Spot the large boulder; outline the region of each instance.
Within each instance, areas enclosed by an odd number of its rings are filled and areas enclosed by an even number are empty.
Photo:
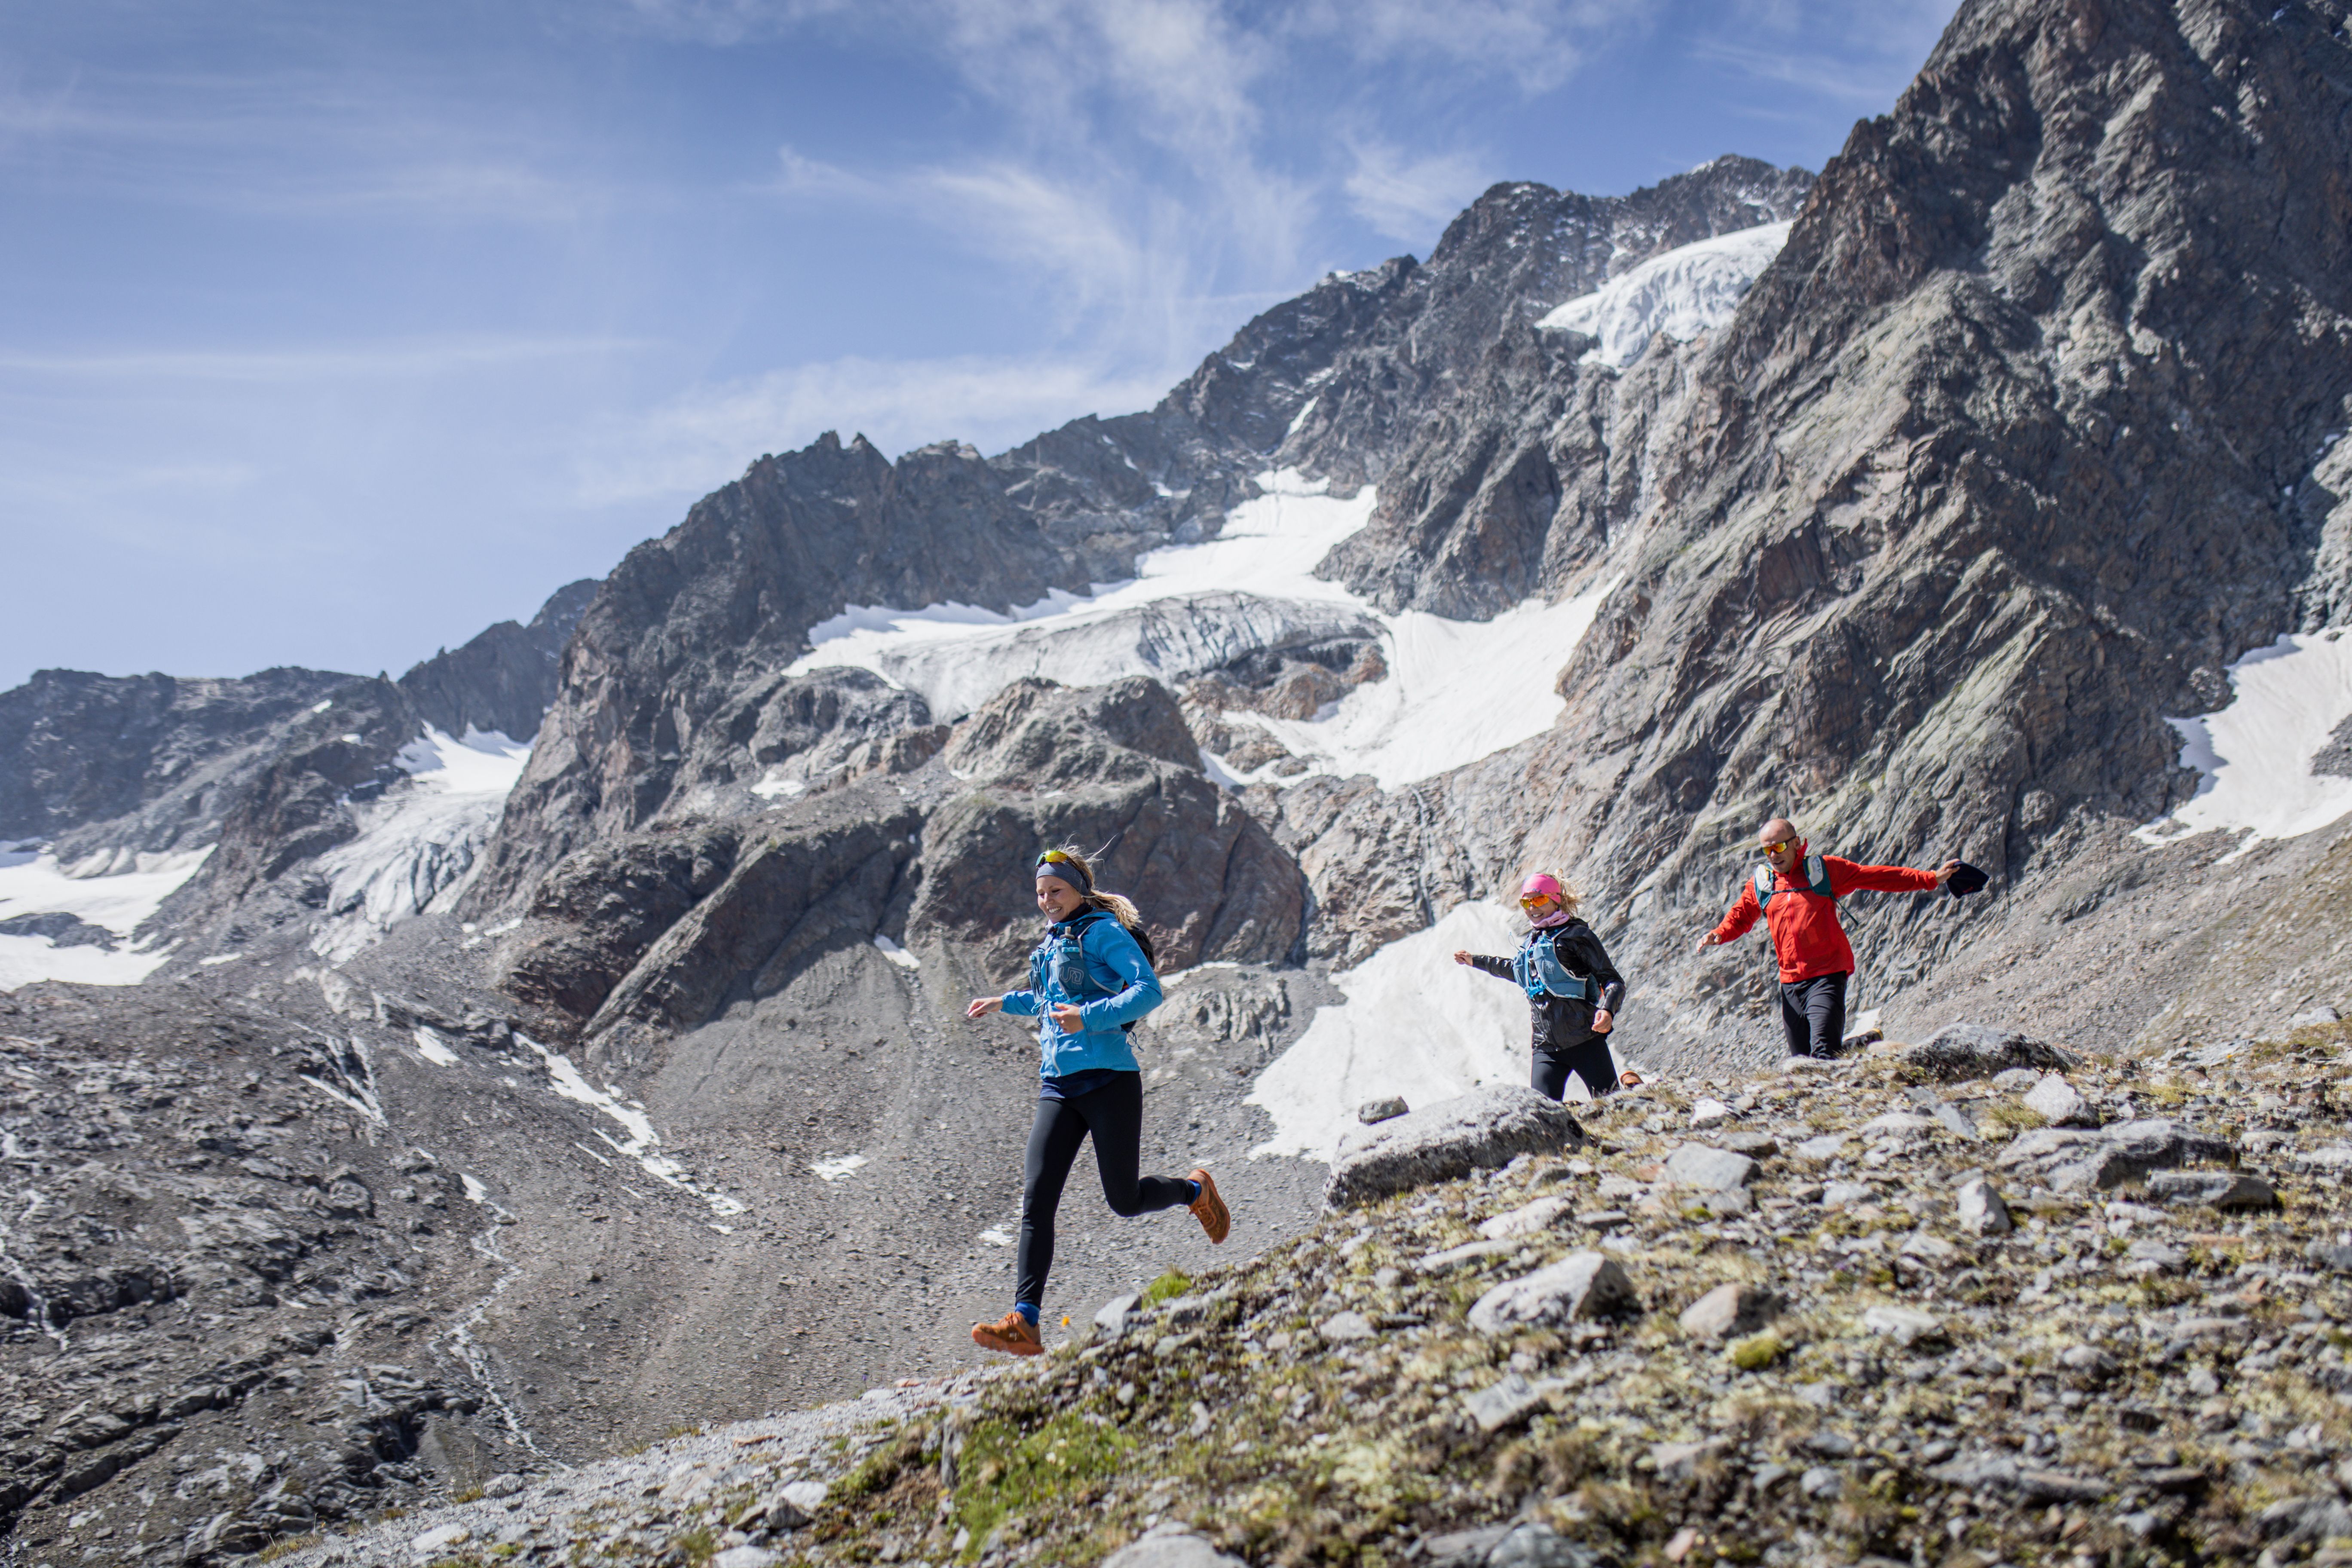
[[[1475,1168],[1499,1166],[1521,1152],[1552,1152],[1583,1142],[1583,1131],[1568,1107],[1521,1085],[1493,1085],[1366,1128],[1349,1130],[1340,1141],[1324,1192],[1325,1208],[1338,1211],[1412,1187],[1457,1178]]]
[[[2077,1065],[2069,1055],[2017,1032],[1973,1023],[1948,1024],[1926,1041],[1903,1047],[1898,1059],[1943,1081],[1958,1081],[1988,1078],[2000,1071],[2014,1068],[2063,1068]]]

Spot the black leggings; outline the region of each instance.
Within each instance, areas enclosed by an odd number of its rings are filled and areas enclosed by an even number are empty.
[[[1563,1100],[1568,1078],[1571,1070],[1581,1079],[1590,1094],[1596,1100],[1616,1088],[1615,1070],[1606,1035],[1588,1034],[1583,1040],[1569,1047],[1533,1047],[1531,1084],[1541,1095],[1555,1100]]]
[[[1843,1044],[1849,971],[1780,984],[1780,1010],[1789,1054],[1792,1057],[1832,1057]]]
[[[1125,1218],[1189,1204],[1193,1196],[1189,1180],[1139,1176],[1142,1097],[1141,1073],[1121,1072],[1099,1089],[1069,1100],[1039,1099],[1027,1148],[1023,1213],[1018,1247],[1017,1302],[1041,1307],[1054,1252],[1054,1219],[1066,1179],[1083,1142],[1091,1132],[1105,1197],[1113,1212]]]

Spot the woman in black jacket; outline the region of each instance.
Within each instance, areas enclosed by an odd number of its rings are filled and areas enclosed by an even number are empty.
[[[1516,955],[1504,958],[1456,951],[1454,962],[1518,984],[1528,996],[1533,1026],[1531,1083],[1541,1094],[1557,1100],[1563,1099],[1568,1075],[1573,1070],[1595,1099],[1619,1085],[1607,1039],[1623,999],[1624,984],[1592,930],[1575,916],[1579,896],[1550,874],[1538,873],[1523,881],[1519,902],[1532,923]]]

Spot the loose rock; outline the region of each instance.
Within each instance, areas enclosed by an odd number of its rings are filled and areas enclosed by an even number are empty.
[[[1664,1163],[1666,1179],[1675,1184],[1707,1191],[1726,1191],[1743,1186],[1755,1178],[1759,1168],[1756,1162],[1743,1155],[1698,1144],[1684,1144],[1674,1152]]]
[[[2050,1126],[2095,1128],[2101,1122],[2098,1113],[2071,1083],[2053,1072],[2042,1078],[2022,1098],[2023,1107],[2042,1116]]]
[[[1752,1333],[1777,1317],[1782,1304],[1772,1292],[1751,1286],[1738,1283],[1722,1285],[1700,1297],[1681,1313],[1678,1321],[1684,1332],[1695,1338],[1712,1341]]]
[[[1481,1332],[1492,1335],[1504,1333],[1521,1324],[1562,1324],[1638,1309],[1639,1302],[1631,1282],[1618,1264],[1596,1252],[1578,1252],[1555,1264],[1487,1290],[1469,1310],[1469,1322]]]

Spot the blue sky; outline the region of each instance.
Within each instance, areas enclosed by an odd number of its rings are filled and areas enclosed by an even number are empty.
[[[1818,169],[1860,117],[1885,110],[1935,43],[1953,0],[1318,0],[1266,7],[1202,0],[403,0],[395,5],[323,0],[78,0],[0,10],[0,556],[10,588],[0,624],[0,689],[43,667],[228,676],[278,663],[392,673],[612,563],[761,454],[861,429],[889,453],[950,436],[993,451],[1072,416],[1145,407],[1251,315],[1331,270],[1428,250],[1452,214],[1497,179],[1622,193],[1730,151]]]

